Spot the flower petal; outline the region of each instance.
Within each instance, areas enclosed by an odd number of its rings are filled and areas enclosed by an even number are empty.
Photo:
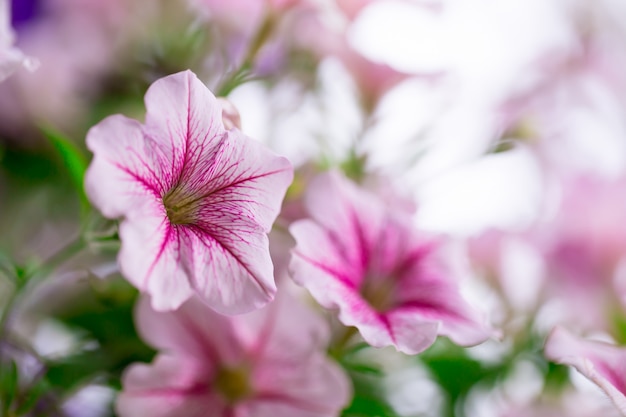
[[[287,159],[276,155],[260,143],[247,137],[237,130],[227,132],[215,147],[203,155],[203,159],[198,165],[195,172],[187,174],[186,182],[199,185],[195,192],[203,196],[200,205],[199,222],[203,222],[203,216],[217,209],[235,216],[248,218],[261,226],[265,233],[269,231],[279,212],[284,195],[293,178],[293,168]]]
[[[123,244],[118,255],[118,260],[122,274],[139,289],[152,295],[153,306],[158,310],[167,310],[176,309],[194,293],[184,270],[181,267],[180,243],[178,230],[170,224],[162,206],[157,201],[144,205],[141,210],[136,210],[132,213],[120,224],[119,231],[120,238]]]
[[[94,153],[94,157],[86,173],[85,180],[85,189],[91,201],[106,217],[115,218],[125,215],[136,207],[141,206],[146,199],[156,199],[161,197],[165,186],[162,179],[164,173],[158,168],[164,165],[164,157],[159,146],[154,141],[143,134],[141,124],[136,121],[120,115],[114,115],[105,119],[95,126],[91,128],[87,135],[87,147]]]
[[[226,215],[210,224],[207,229],[187,228],[180,228],[180,240],[183,253],[182,265],[188,273],[189,279],[193,288],[212,309],[224,314],[238,314],[258,309],[273,299],[276,289],[273,277],[273,268],[269,252],[267,235],[254,224],[240,219],[229,222],[230,216]],[[256,233],[250,233],[256,227]]]
[[[584,340],[573,335],[562,327],[556,327],[548,337],[545,347],[545,357],[556,362],[572,366],[585,376],[598,385],[609,397],[621,413],[626,417],[626,349],[605,343]]]
[[[237,363],[243,356],[242,350],[235,338],[234,329],[228,320],[213,311],[197,297],[192,297],[174,312],[163,312],[155,311],[151,304],[149,297],[139,299],[135,309],[135,320],[138,331],[142,338],[152,346],[161,350],[172,352],[210,364],[229,363]]]
[[[222,108],[212,93],[191,71],[187,70],[160,79],[154,82],[147,91],[144,99],[147,111],[146,116],[145,128],[148,135],[163,148],[166,153],[169,164],[168,172],[173,186],[180,177],[184,170],[192,171],[205,152],[217,144],[216,142],[225,132],[222,120]]]
[[[124,390],[118,397],[116,404],[116,411],[122,417],[150,416],[155,417],[223,417],[225,406],[214,394],[210,392],[208,384],[204,383],[205,364],[169,355],[158,355],[152,365],[135,364],[127,369],[122,378]]]
[[[336,173],[328,173],[313,181],[306,198],[306,204],[312,218],[298,221],[291,225],[290,231],[297,242],[290,266],[294,281],[306,287],[321,305],[330,309],[339,309],[339,320],[346,325],[357,327],[365,340],[373,346],[379,347],[391,345],[408,354],[419,353],[433,343],[438,333],[445,335],[462,344],[476,344],[490,337],[490,332],[484,321],[461,297],[452,269],[445,267],[451,260],[441,254],[439,244],[433,236],[414,230],[405,209],[393,210],[367,191],[360,189]]]
[[[316,354],[301,363],[294,369],[285,367],[281,368],[268,366],[256,373],[260,388],[254,399],[240,408],[249,411],[249,415],[257,417],[323,417],[337,415],[349,402],[352,390],[351,383],[341,368],[336,364],[320,354]]]
[[[283,287],[273,302],[266,307],[249,314],[233,317],[232,320],[236,327],[249,329],[245,335],[240,334],[242,343],[246,345],[249,355],[259,362],[276,363],[276,362],[297,364],[307,360],[314,351],[325,351],[328,347],[330,339],[330,330],[327,322],[319,314],[303,304],[291,295],[288,288]],[[287,351],[284,346],[290,346]]]

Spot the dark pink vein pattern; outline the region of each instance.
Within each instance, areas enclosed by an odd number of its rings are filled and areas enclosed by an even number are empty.
[[[279,211],[282,200],[294,173],[290,163],[244,135],[237,129],[225,130],[222,120],[222,110],[218,101],[193,73],[186,71],[157,80],[147,91],[145,98],[147,112],[145,125],[117,114],[107,118],[91,129],[87,138],[88,147],[95,155],[86,177],[85,188],[92,202],[108,218],[123,218],[120,227],[121,249],[118,258],[121,270],[127,279],[140,289],[151,294],[155,308],[162,310],[175,309],[193,294],[197,294],[215,310],[229,314],[241,313],[259,308],[272,299],[276,290],[273,278],[273,268],[269,254],[267,234]]]
[[[319,176],[311,183],[305,198],[305,204],[311,218],[295,222],[290,229],[297,243],[293,253],[291,268],[294,280],[307,288],[320,304],[330,309],[338,310],[339,318],[345,325],[357,327],[365,340],[373,346],[380,347],[392,345],[404,353],[415,354],[430,346],[438,334],[449,336],[459,344],[473,344],[481,342],[489,336],[489,331],[479,314],[462,298],[439,238],[415,230],[407,213],[389,206],[372,193],[358,188],[336,171]]]

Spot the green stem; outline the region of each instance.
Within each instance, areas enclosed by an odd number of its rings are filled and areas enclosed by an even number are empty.
[[[263,46],[271,36],[274,30],[276,22],[276,16],[270,12],[265,15],[262,23],[252,39],[241,64],[239,68],[231,73],[229,77],[223,81],[221,85],[217,90],[217,96],[225,97],[239,85],[249,80],[248,76],[253,66],[258,53]]]
[[[3,340],[7,335],[10,320],[16,305],[46,277],[60,266],[82,250],[85,246],[83,239],[79,237],[63,247],[31,272],[24,275],[21,280],[25,284],[17,285],[7,301],[0,317],[0,340]],[[2,353],[0,349],[0,358]]]
[[[350,342],[358,332],[358,328],[351,326],[345,327],[343,333],[337,338],[333,341],[332,345],[329,349],[329,354],[336,359],[340,360],[344,355],[348,346],[349,348]]]

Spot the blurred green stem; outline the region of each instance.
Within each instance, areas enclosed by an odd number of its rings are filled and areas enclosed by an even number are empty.
[[[28,294],[51,273],[86,247],[84,240],[80,236],[61,248],[54,254],[44,261],[38,266],[24,273],[15,284],[14,290],[8,298],[0,317],[0,341],[6,339],[12,315],[15,308]],[[0,360],[2,356],[2,352],[0,348]]]
[[[225,79],[217,89],[217,96],[223,97],[227,96],[238,86],[250,80],[248,79],[258,53],[272,35],[276,25],[277,17],[273,12],[268,12],[265,16],[257,31],[250,41],[249,46],[245,54],[241,64],[238,69],[234,70],[229,77]]]
[[[347,348],[350,346],[350,342],[353,338],[358,332],[357,328],[353,326],[343,328],[343,332],[338,335],[333,341],[329,349],[329,355],[339,361],[346,353]]]

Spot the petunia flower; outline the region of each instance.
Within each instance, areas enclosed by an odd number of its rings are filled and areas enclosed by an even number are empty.
[[[189,300],[175,312],[156,312],[150,306],[148,300],[140,300],[136,313],[138,330],[146,341],[161,351],[151,365],[135,364],[127,369],[122,379],[123,389],[116,406],[120,417],[148,416],[155,417],[328,417],[337,416],[350,399],[350,383],[340,367],[326,357],[325,352],[329,339],[329,327],[318,315],[281,293],[274,302],[262,309],[245,315],[223,316],[212,311],[195,297]]]
[[[108,117],[90,130],[87,136],[87,145],[95,155],[86,175],[85,188],[92,202],[108,218],[124,217],[118,230],[122,244],[118,258],[122,274],[139,289],[151,295],[154,308],[161,310],[175,309],[194,294],[198,294],[211,308],[223,313],[236,314],[259,308],[272,299],[276,291],[267,235],[279,211],[282,199],[293,175],[293,169],[287,160],[276,155],[235,128],[228,130],[224,127],[221,106],[212,94],[192,72],[186,71],[157,80],[148,90],[145,97],[147,112],[145,125],[120,115]]]
[[[324,307],[338,310],[340,322],[348,326],[355,326],[368,343],[376,347],[394,345],[401,353],[418,354],[432,344],[438,334],[447,336],[457,343],[471,345],[484,340],[490,335],[479,316],[461,296],[441,239],[413,229],[410,216],[403,210],[394,210],[373,194],[359,188],[334,171],[313,179],[305,196],[305,204],[311,218],[295,222],[289,229],[297,241],[290,267],[295,281],[307,288],[316,300]]]
[[[582,374],[600,387],[608,396],[615,405],[622,415],[626,416],[626,348],[602,342],[586,340],[575,336],[562,327],[556,327],[549,336],[546,342],[544,353],[547,358],[558,363],[572,366]]]

